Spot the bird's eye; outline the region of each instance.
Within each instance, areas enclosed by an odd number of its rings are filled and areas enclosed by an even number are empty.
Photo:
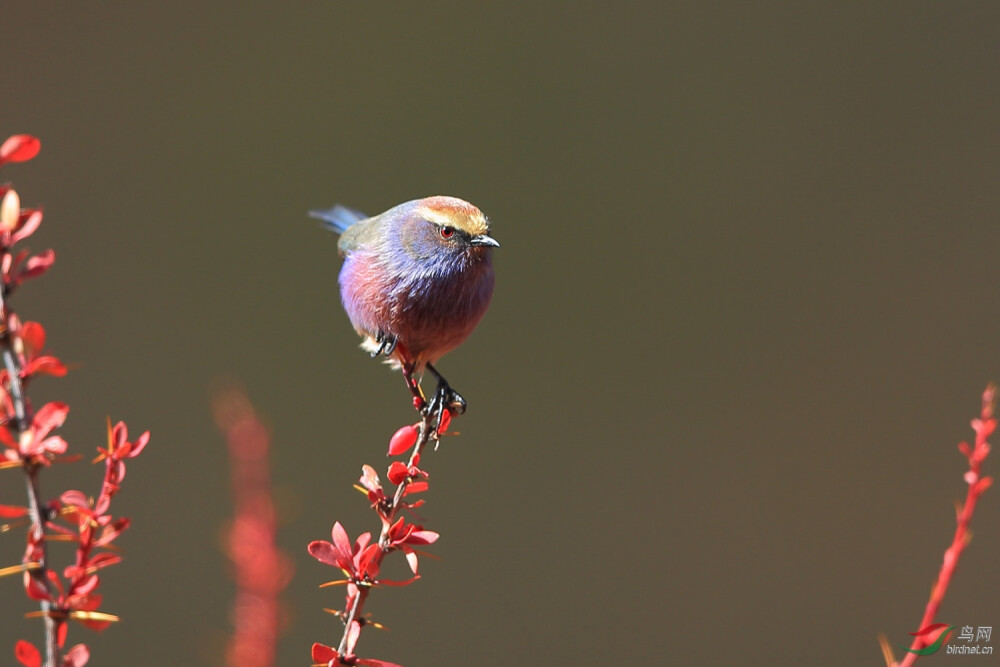
[[[440,229],[440,235],[446,239],[450,238],[454,235],[455,231],[454,227],[448,226],[442,226]]]

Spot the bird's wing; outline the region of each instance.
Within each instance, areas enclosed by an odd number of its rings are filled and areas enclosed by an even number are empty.
[[[341,234],[338,244],[338,251],[341,258],[345,257],[355,250],[362,247],[371,247],[373,242],[377,242],[377,238],[380,227],[381,216],[377,216],[363,220],[351,226]]]

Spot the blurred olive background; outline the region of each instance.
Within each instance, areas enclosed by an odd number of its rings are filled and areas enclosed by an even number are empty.
[[[3,168],[27,206],[45,205],[45,224],[29,245],[57,250],[56,267],[15,295],[16,311],[47,326],[50,349],[79,368],[63,380],[38,381],[33,401],[66,400],[73,408],[65,432],[74,450],[88,455],[104,438],[105,415],[154,432],[151,447],[131,467],[116,509],[135,521],[120,541],[126,560],[104,576],[105,609],[124,620],[101,635],[73,626],[69,641],[91,644],[94,664],[220,665],[234,589],[218,537],[231,511],[226,453],[211,417],[208,398],[222,378],[238,378],[274,430],[273,475],[283,512],[281,544],[297,561],[278,665],[307,665],[313,641],[337,644],[341,628],[322,608],[340,605],[342,589],[316,589],[338,573],[310,559],[304,547],[341,519],[353,536],[378,524],[352,485],[366,461],[384,469],[387,438],[413,417],[401,378],[366,358],[338,302],[336,242],[304,213],[339,202],[373,213],[431,193],[462,196],[488,212],[500,242],[494,305],[474,335],[439,366],[471,403],[453,438],[424,460],[434,483],[423,516],[442,536],[413,587],[376,591],[368,609],[392,631],[364,633],[359,653],[407,665],[881,664],[876,634],[902,645],[917,624],[954,527],[954,501],[964,497],[965,459],[957,452],[987,381],[1000,379],[1000,306],[997,301],[1000,183],[1000,7],[994,3],[594,3],[354,3],[328,0],[302,3],[9,4],[0,25],[0,131],[38,135],[44,147],[35,162]],[[938,620],[962,626],[1000,623],[1000,489],[982,498],[968,549]],[[41,636],[17,580],[1,580],[0,663],[11,664],[14,639]],[[100,471],[81,465],[44,474],[46,491],[96,490]],[[0,542],[5,565],[19,560],[23,538],[8,534]],[[0,503],[23,499],[20,479],[7,472]]]

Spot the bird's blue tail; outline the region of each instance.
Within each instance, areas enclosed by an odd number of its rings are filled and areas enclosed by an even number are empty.
[[[315,210],[309,211],[309,215],[321,221],[323,227],[338,234],[342,234],[349,227],[357,222],[369,217],[361,212],[338,204],[331,208],[326,210]]]

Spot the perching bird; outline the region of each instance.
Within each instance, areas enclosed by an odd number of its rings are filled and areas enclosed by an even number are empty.
[[[393,367],[401,369],[418,408],[432,414],[444,406],[459,414],[465,410],[465,400],[453,390],[433,366],[443,355],[464,342],[488,309],[494,286],[491,250],[501,245],[489,235],[490,222],[478,208],[460,198],[435,196],[403,203],[373,218],[339,205],[327,210],[310,211],[310,215],[323,221],[325,228],[340,234],[339,253],[344,260],[339,277],[343,305],[355,330],[363,337],[362,347],[374,358],[382,354]],[[427,405],[418,383],[424,368],[432,371],[439,383],[431,403]]]

